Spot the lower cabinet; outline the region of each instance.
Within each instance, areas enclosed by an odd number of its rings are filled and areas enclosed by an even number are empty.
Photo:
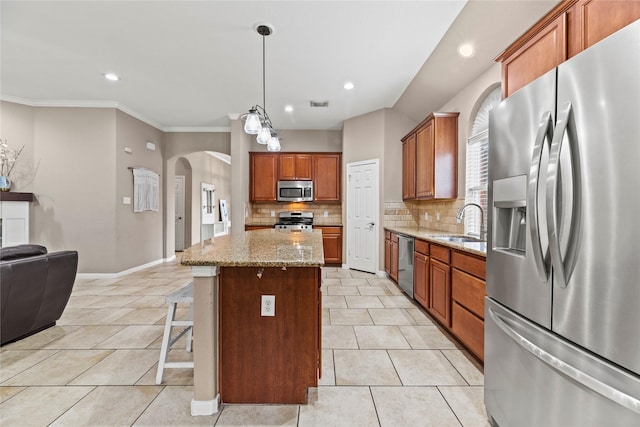
[[[414,252],[414,299],[424,307],[428,307],[429,299],[428,300],[429,292],[429,257],[419,252]]]
[[[391,244],[391,234],[389,231],[385,231],[385,264],[384,268],[386,273],[390,275],[390,260],[391,254],[390,256]]]
[[[468,254],[454,251],[452,255],[451,267],[452,299],[452,331],[479,360],[484,360],[484,300],[486,293],[486,259]]]
[[[391,233],[390,244],[390,259],[389,274],[390,278],[396,282],[398,281],[398,272],[399,250],[399,241],[397,233]]]
[[[480,361],[484,361],[484,299],[486,292],[485,278],[486,274],[486,262],[485,258],[439,245],[416,239],[414,254],[414,298],[427,312],[453,335]]]
[[[450,249],[431,244],[431,257],[429,261],[430,291],[427,311],[445,326],[451,328],[451,284],[450,267],[446,261],[442,261],[435,258],[436,249],[448,255]]]
[[[322,230],[322,234],[324,253],[325,264],[342,264],[342,227],[334,226],[322,226],[320,227],[315,227]]]

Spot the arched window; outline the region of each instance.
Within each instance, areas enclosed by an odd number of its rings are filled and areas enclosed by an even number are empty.
[[[478,203],[487,213],[488,181],[488,137],[489,111],[501,101],[501,90],[499,85],[487,95],[480,106],[473,121],[471,136],[467,141],[466,160],[466,184],[465,203]],[[468,208],[465,213],[464,234],[480,235],[481,226],[480,222],[481,218],[479,210]],[[484,215],[485,227],[488,215]]]

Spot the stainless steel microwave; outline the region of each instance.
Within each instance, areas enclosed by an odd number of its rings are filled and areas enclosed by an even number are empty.
[[[277,181],[277,201],[294,202],[309,202],[313,201],[313,181]]]

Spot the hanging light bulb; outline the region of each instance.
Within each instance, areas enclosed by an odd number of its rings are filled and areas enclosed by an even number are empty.
[[[271,136],[271,129],[266,125],[261,128],[261,129],[257,135],[256,139],[259,144],[266,145],[270,142]]]
[[[252,108],[247,115],[244,127],[244,131],[248,134],[258,134],[262,128],[261,122],[256,108]]]
[[[273,135],[272,135],[267,145],[267,151],[272,152],[277,152],[281,150],[281,148],[279,140],[277,136]]]

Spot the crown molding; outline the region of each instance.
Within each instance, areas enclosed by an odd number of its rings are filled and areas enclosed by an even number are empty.
[[[0,100],[35,107],[56,107],[79,108],[112,108],[117,109],[157,129],[164,132],[231,132],[231,127],[186,127],[172,126],[166,127],[156,121],[144,116],[136,111],[122,104],[115,101],[85,101],[63,100],[34,100],[0,94]]]
[[[184,127],[176,126],[174,127],[167,127],[163,128],[163,132],[179,132],[183,133],[190,132],[224,132],[228,133],[232,131],[230,127]]]

